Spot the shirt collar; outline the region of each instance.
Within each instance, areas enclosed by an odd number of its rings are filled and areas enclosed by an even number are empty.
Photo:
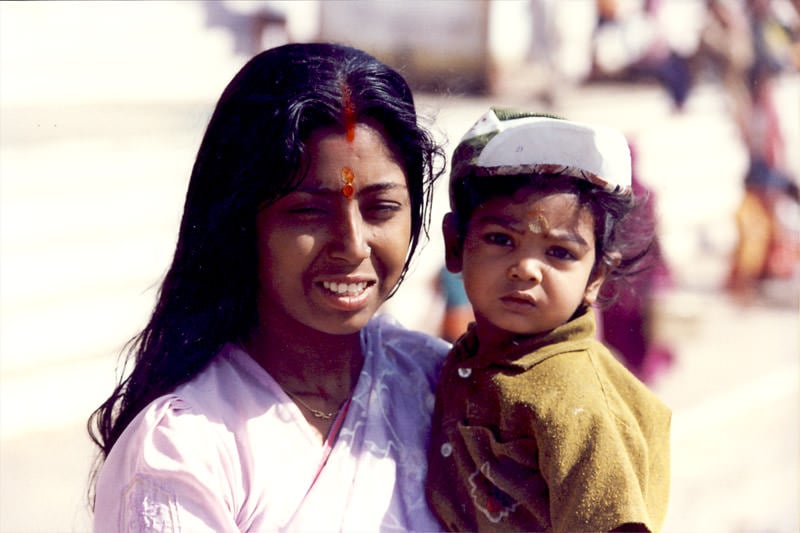
[[[554,355],[577,348],[574,343],[578,341],[589,342],[596,338],[596,329],[595,314],[593,308],[588,308],[566,323],[548,332],[530,336],[519,336],[510,338],[506,344],[497,347],[489,352],[481,352],[480,341],[477,336],[475,323],[471,324],[467,331],[454,345],[453,353],[455,360],[474,368],[484,368],[490,366],[500,366],[525,370]],[[566,341],[570,342],[569,347],[565,346]]]

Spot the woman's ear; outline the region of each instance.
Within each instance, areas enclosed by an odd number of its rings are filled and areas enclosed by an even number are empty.
[[[462,268],[462,250],[463,252],[462,240],[459,234],[457,216],[451,212],[446,214],[443,220],[442,226],[445,248],[445,263],[448,270],[453,273],[461,272]]]
[[[602,260],[598,262],[590,278],[584,293],[583,303],[590,306],[596,302],[601,288],[609,272],[621,262],[621,254],[617,252],[612,252],[604,256]]]

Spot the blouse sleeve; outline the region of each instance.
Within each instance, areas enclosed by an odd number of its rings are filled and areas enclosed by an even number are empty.
[[[225,444],[225,436],[212,421],[194,412],[186,402],[173,394],[155,401],[137,416],[114,445],[101,470],[97,481],[94,520],[94,531],[99,532],[119,531],[132,532],[208,532],[239,531],[235,521],[234,493],[236,469]]]

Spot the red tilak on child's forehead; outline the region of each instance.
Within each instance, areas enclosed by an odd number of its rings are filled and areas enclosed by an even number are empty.
[[[343,120],[345,127],[346,137],[347,143],[353,143],[355,136],[356,119],[355,110],[352,100],[350,88],[345,85],[343,88]],[[355,175],[352,169],[348,167],[343,167],[341,174],[345,184],[341,191],[347,199],[351,200],[355,192]]]

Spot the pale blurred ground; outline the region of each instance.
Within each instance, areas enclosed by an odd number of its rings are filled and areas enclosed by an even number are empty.
[[[126,34],[130,47],[112,51],[95,42],[98,64],[77,63],[83,48],[55,37],[82,31],[80,17],[62,10],[48,11],[37,5],[36,28],[47,30],[33,37],[30,17],[20,15],[19,7],[0,4],[0,359],[0,533],[86,531],[90,524],[85,505],[86,482],[93,451],[83,426],[88,415],[111,390],[117,350],[146,321],[159,279],[169,263],[193,157],[217,94],[242,63],[219,33],[203,33],[197,14],[180,2],[159,5],[172,19],[197,18],[178,40],[167,46],[156,21],[127,5],[124,20],[150,28],[140,38]],[[800,339],[796,283],[778,284],[754,306],[740,307],[719,290],[735,235],[731,215],[739,198],[745,159],[718,86],[705,82],[695,89],[683,114],[673,113],[662,89],[648,85],[564,86],[554,110],[572,118],[618,126],[638,144],[640,177],[658,192],[662,238],[678,287],[661,301],[661,330],[677,353],[677,363],[653,388],[673,409],[673,492],[665,532],[798,532],[798,395]],[[527,73],[503,81],[504,94],[489,98],[419,94],[420,110],[436,119],[433,125],[450,152],[460,136],[490,104],[539,106],[530,96]],[[446,206],[446,195],[439,189],[431,243],[426,247],[410,280],[388,308],[410,327],[430,330],[440,306],[429,291],[442,254],[437,225]],[[781,79],[778,94],[795,173],[800,169],[800,78],[794,73]],[[146,80],[114,99],[114,60],[121,57],[144,77],[175,79],[172,68],[184,72],[184,83],[164,89]],[[75,76],[92,79],[92,87],[81,93]],[[120,27],[109,23],[103,37],[112,41]],[[29,93],[19,89],[19,79],[36,80]],[[65,102],[48,94],[64,96],[76,92]],[[27,56],[16,47],[34,49]]]

